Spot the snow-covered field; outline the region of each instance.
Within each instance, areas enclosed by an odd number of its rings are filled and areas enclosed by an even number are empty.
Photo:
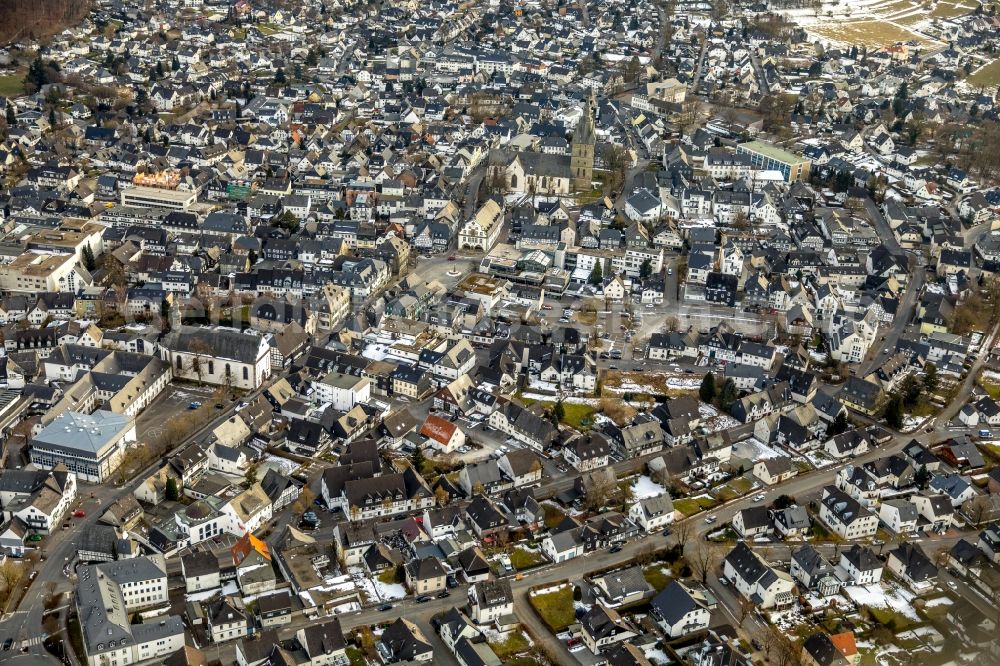
[[[741,458],[754,461],[781,457],[787,455],[780,451],[762,442],[754,436],[733,445],[732,455]]]
[[[849,586],[843,589],[846,595],[859,606],[863,605],[875,608],[891,609],[913,620],[920,620],[911,603],[914,597],[910,592],[898,587],[886,588],[881,585],[870,585],[868,586]]]

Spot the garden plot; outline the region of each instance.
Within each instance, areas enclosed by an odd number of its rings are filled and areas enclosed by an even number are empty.
[[[634,394],[667,395],[674,393],[693,391],[697,390],[701,383],[702,379],[685,373],[617,372],[608,372],[602,386],[603,390],[615,394],[622,394],[627,393]]]
[[[666,492],[663,486],[655,482],[646,475],[637,477],[632,486],[633,497],[637,500],[645,499],[661,495]]]
[[[888,589],[878,584],[866,586],[849,586],[844,589],[844,593],[858,606],[867,606],[873,608],[887,609],[897,612],[908,619],[919,622],[919,617],[912,605],[913,595],[901,588],[894,587]]]
[[[733,445],[732,456],[737,457],[755,462],[761,460],[777,458],[786,456],[785,453],[760,441],[754,436]]]

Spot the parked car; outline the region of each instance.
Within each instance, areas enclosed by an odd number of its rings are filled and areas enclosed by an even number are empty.
[[[378,606],[378,611],[383,612],[385,612],[390,610],[394,607],[392,603],[388,603]]]
[[[79,509],[73,512],[73,516],[79,518],[85,517],[86,515],[85,511],[81,509]]]
[[[13,644],[13,638],[9,638],[4,641],[2,648],[3,651],[8,651],[12,648]]]
[[[617,553],[622,551],[623,547],[621,544],[617,544],[612,547],[609,550],[610,553]]]
[[[443,590],[437,594],[437,598],[441,599],[446,598],[450,596],[450,592],[446,589],[447,590]]]
[[[202,404],[201,402],[195,401],[190,402],[188,408],[190,410],[195,410],[200,408]]]
[[[711,515],[706,518],[705,521],[706,524],[711,524],[715,523],[718,519],[719,518],[715,515]]]
[[[425,603],[432,600],[431,596],[427,595],[422,595],[418,597],[417,597],[415,601],[416,603],[420,604]]]

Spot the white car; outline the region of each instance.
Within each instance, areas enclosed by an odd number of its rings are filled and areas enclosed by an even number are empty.
[[[715,515],[711,515],[705,519],[705,523],[707,524],[711,524],[715,523],[718,519],[719,518]]]
[[[764,500],[766,495],[762,494],[758,494],[754,496],[753,496],[752,500],[755,502],[759,502]]]

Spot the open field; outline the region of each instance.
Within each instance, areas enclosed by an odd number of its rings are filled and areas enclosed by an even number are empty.
[[[987,87],[1000,85],[1000,58],[990,63],[973,72],[967,79],[968,83],[974,86],[985,86]]]
[[[10,75],[0,76],[0,96],[11,97],[23,93],[23,88],[22,83],[24,75],[20,73],[16,73]]]
[[[680,512],[685,516],[690,516],[705,510],[709,510],[718,504],[717,501],[709,497],[701,497],[676,499],[673,503],[675,510]]]
[[[947,19],[966,15],[972,12],[976,8],[967,6],[962,2],[953,2],[942,0],[935,6],[930,15],[933,17]]]
[[[568,585],[558,590],[545,594],[533,595],[529,596],[530,603],[544,623],[555,633],[561,632],[576,620],[575,613],[572,588]]]
[[[809,26],[808,31],[821,38],[846,45],[855,44],[864,44],[871,48],[889,46],[899,42],[916,41],[920,43],[930,43],[927,39],[923,38],[911,31],[883,21],[873,20],[864,20],[852,22],[828,23],[818,26]]]

